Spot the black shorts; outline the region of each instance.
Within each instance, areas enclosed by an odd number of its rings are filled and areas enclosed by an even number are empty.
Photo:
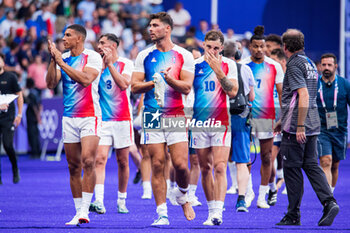
[[[295,134],[290,134],[283,131],[283,135],[281,144],[280,151],[283,161],[283,167],[302,167],[305,165],[311,164],[318,163],[317,154],[317,136],[306,136],[306,143],[301,144],[297,142]]]

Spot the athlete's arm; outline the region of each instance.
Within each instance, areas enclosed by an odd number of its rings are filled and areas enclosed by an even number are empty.
[[[296,138],[299,143],[304,143],[306,142],[305,129],[305,125],[304,127],[300,127],[304,125],[308,110],[309,106],[309,96],[308,91],[306,87],[302,87],[302,88],[297,89],[298,97],[299,95],[298,108],[298,114],[297,125]]]
[[[98,76],[99,75],[99,71],[94,68],[89,67],[85,67],[82,71],[79,71],[75,69],[67,64],[61,59],[62,60],[58,61],[58,64],[67,75],[73,80],[79,83],[85,87],[89,86]]]
[[[171,68],[172,67],[168,67],[165,71],[161,71],[161,73],[164,73],[164,77],[168,85],[172,87],[175,90],[181,93],[186,95],[190,93],[192,87],[194,76],[194,74],[190,72],[185,70],[181,70],[180,74],[180,78],[181,79],[177,80],[172,77],[170,72]]]
[[[144,82],[145,76],[145,74],[141,72],[133,72],[131,79],[131,91],[136,94],[139,93],[144,93],[149,91],[154,88],[154,82],[152,81]]]
[[[110,63],[106,66],[108,67],[111,74],[113,78],[113,79],[118,86],[122,91],[126,89],[127,89],[130,84],[130,79],[131,79],[130,75],[125,74],[121,74],[118,72],[113,64],[114,63]]]
[[[57,85],[61,78],[61,72],[60,70],[56,68],[56,63],[54,59],[52,57],[51,59],[47,74],[46,75],[46,83],[48,88],[51,89],[55,88]]]
[[[250,90],[249,94],[248,95],[248,100],[251,102],[253,102],[255,98],[255,95],[254,86],[249,86]]]
[[[223,71],[221,67],[222,61],[222,56],[217,57],[212,54],[209,52],[205,54],[204,58],[206,62],[207,62],[214,72],[221,85],[221,86],[224,91],[230,98],[234,98],[236,95],[238,91],[238,83],[237,79],[228,79]]]

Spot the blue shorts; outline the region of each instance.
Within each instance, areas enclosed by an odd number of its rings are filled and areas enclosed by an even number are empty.
[[[318,138],[317,144],[318,148],[318,153],[319,157],[321,157],[327,155],[332,155],[332,157],[333,161],[338,162],[336,161],[344,160],[346,156],[347,140],[347,134],[342,133],[338,132],[331,132],[327,133],[321,132]]]
[[[247,118],[241,118],[240,116],[236,115],[232,115],[231,118],[231,126],[232,144],[231,142],[232,151],[231,160],[237,163],[249,163],[250,161],[250,131],[251,127],[246,125]]]

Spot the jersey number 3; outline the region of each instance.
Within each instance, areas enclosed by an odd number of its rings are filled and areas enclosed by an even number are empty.
[[[108,90],[112,88],[112,81],[111,80],[107,80],[106,83],[106,87]]]

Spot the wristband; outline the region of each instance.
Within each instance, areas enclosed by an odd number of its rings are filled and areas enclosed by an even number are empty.
[[[17,114],[17,118],[18,117],[22,118],[22,114]]]
[[[305,125],[297,125],[297,127],[305,127]]]

